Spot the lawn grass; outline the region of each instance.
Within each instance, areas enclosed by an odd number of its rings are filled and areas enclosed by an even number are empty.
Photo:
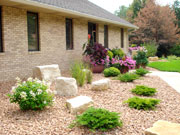
[[[161,71],[176,72],[180,72],[180,60],[171,60],[173,61],[161,62],[152,62],[148,64],[148,66],[159,70]]]

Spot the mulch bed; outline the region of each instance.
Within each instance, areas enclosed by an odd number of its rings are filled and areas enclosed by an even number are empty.
[[[0,134],[5,135],[94,135],[130,135],[143,135],[145,129],[150,127],[158,120],[167,120],[173,122],[180,123],[180,94],[178,93],[158,77],[147,76],[137,80],[133,83],[123,83],[117,80],[111,80],[111,88],[106,91],[94,91],[90,90],[91,86],[90,85],[86,85],[79,89],[79,95],[91,96],[94,101],[94,106],[103,108],[107,109],[111,111],[119,112],[123,121],[123,127],[112,130],[104,133],[100,132],[93,133],[84,128],[76,128],[78,127],[72,129],[68,128],[69,124],[74,120],[75,116],[70,114],[66,108],[65,105],[65,100],[73,97],[60,97],[56,96],[56,101],[53,107],[47,108],[42,111],[21,111],[18,106],[14,104],[10,104],[9,100],[6,94],[8,93],[14,83],[15,82],[1,83],[0,86]],[[154,111],[146,111],[131,109],[125,104],[122,103],[129,98],[135,96],[129,91],[137,85],[146,85],[157,88],[158,92],[153,98],[161,99],[161,102]],[[104,78],[102,74],[94,74],[94,80],[98,80]]]

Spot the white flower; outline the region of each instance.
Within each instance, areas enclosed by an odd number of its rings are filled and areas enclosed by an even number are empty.
[[[56,98],[54,97],[55,98],[51,101],[55,102]]]
[[[33,77],[32,79],[31,77],[27,79],[28,81],[32,82],[33,81]]]
[[[52,92],[56,95],[57,95],[57,91],[55,90]]]
[[[40,89],[37,90],[37,95],[40,95],[43,91]]]
[[[51,84],[49,81],[48,83],[45,84],[50,88]]]
[[[18,77],[16,77],[16,81],[19,82],[21,82],[21,79]]]
[[[16,88],[17,87],[13,86],[11,91],[12,93],[16,93]]]
[[[47,102],[45,101],[42,103],[47,104]]]
[[[36,95],[33,91],[30,91],[30,93],[32,96],[33,97],[37,96]]]
[[[48,93],[52,93],[52,90],[48,89],[45,91]]]
[[[26,92],[21,92],[20,94],[21,98],[26,98],[27,96]]]

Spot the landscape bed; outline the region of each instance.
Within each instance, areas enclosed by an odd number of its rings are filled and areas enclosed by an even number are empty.
[[[56,100],[54,106],[46,109],[43,111],[21,111],[18,106],[9,102],[9,99],[6,94],[9,92],[13,83],[1,83],[0,86],[0,134],[10,134],[17,135],[21,134],[34,135],[46,134],[61,135],[98,135],[121,135],[119,134],[128,135],[143,135],[146,128],[152,127],[153,123],[159,120],[165,120],[177,123],[180,123],[180,119],[179,115],[180,109],[180,94],[178,93],[158,77],[146,76],[146,77],[136,80],[132,83],[123,83],[118,80],[111,80],[110,90],[104,91],[93,91],[89,88],[92,86],[88,84],[79,89],[79,95],[90,96],[94,101],[94,107],[103,108],[116,112],[120,113],[121,119],[123,122],[123,127],[114,129],[107,132],[99,132],[91,133],[88,129],[84,128],[80,128],[76,127],[72,129],[68,128],[68,127],[74,119],[75,115],[70,114],[66,108],[65,104],[66,100],[73,97],[62,97],[56,96]],[[156,98],[161,100],[160,104],[159,104],[155,110],[148,111],[138,110],[133,109],[129,108],[127,104],[123,104],[123,100],[124,101],[134,96],[130,90],[134,88],[137,85],[145,85],[151,87],[156,88],[158,92],[151,98]],[[102,74],[94,74],[94,81],[104,78]]]

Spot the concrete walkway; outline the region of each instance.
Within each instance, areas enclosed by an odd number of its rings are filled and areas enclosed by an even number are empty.
[[[176,72],[169,72],[155,71],[150,71],[152,72],[148,75],[153,76],[158,76],[159,77],[167,83],[173,88],[180,93],[180,73]]]

